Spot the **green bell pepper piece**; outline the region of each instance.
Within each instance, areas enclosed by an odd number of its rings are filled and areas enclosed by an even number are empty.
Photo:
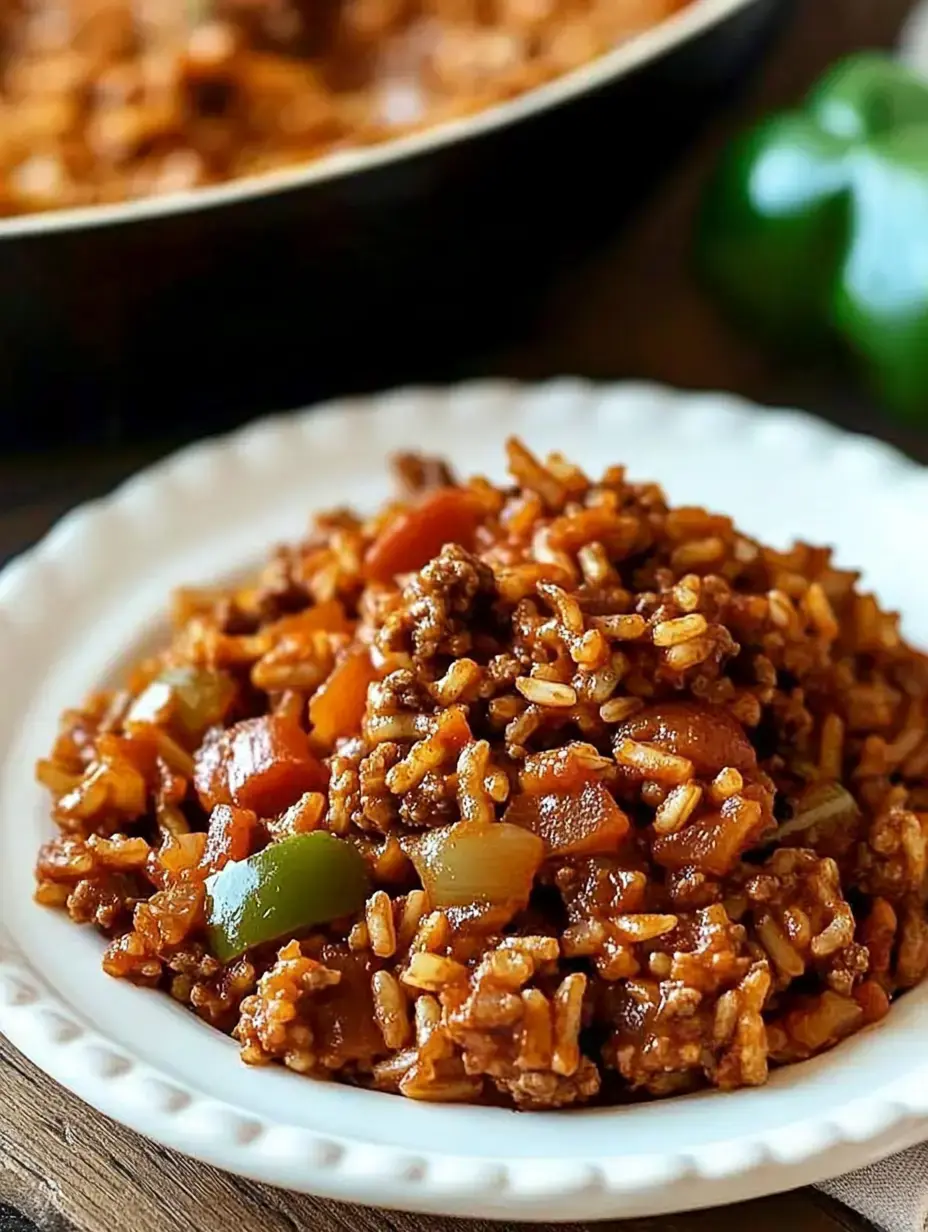
[[[231,862],[207,879],[206,916],[209,942],[212,953],[224,963],[236,958],[250,948],[356,912],[363,906],[369,889],[368,869],[364,858],[352,844],[321,830],[284,839],[243,860]]]
[[[813,91],[803,109],[774,116],[731,144],[709,189],[700,222],[697,256],[706,279],[736,316],[765,335],[795,346],[818,345],[832,337],[859,358],[889,405],[902,413],[928,415],[928,84],[889,56],[867,52],[839,63]]]

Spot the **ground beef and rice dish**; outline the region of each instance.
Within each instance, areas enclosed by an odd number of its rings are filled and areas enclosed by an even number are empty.
[[[456,481],[442,463],[416,456],[398,458],[403,496],[369,520],[341,510],[319,517],[304,542],[277,550],[251,586],[177,594],[170,641],[123,683],[65,714],[51,756],[37,767],[60,832],[39,851],[36,899],[105,934],[104,971],[163,991],[239,1042],[242,1059],[421,1099],[546,1109],[764,1083],[771,1068],[811,1057],[878,1019],[928,971],[925,883],[928,822],[928,660],[901,640],[897,621],[820,547],[773,550],[740,533],[726,516],[669,504],[656,484],[632,482],[615,466],[595,483],[558,454],[541,461],[515,440],[507,446],[511,486]]]
[[[366,146],[474,113],[517,96],[578,67],[672,16],[689,0],[13,0],[0,13],[0,215],[109,203],[186,190],[308,162],[337,151]]]

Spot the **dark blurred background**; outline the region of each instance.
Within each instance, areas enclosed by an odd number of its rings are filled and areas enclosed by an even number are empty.
[[[484,201],[472,227],[433,211],[433,234],[410,255],[411,225],[390,232],[402,208],[394,201],[377,250],[377,213],[366,199],[336,214],[337,230],[326,232],[332,265],[314,282],[294,285],[280,251],[269,267],[236,272],[242,294],[229,306],[235,283],[218,281],[183,317],[183,305],[165,300],[162,314],[128,317],[129,309],[159,298],[133,273],[135,304],[126,306],[126,280],[115,256],[105,254],[95,272],[64,265],[53,288],[40,236],[28,247],[0,245],[0,286],[27,287],[26,301],[6,298],[2,335],[8,352],[20,332],[24,347],[6,357],[0,417],[0,560],[26,545],[73,503],[105,490],[142,464],[203,433],[222,430],[263,412],[306,404],[331,395],[411,382],[442,382],[493,374],[533,380],[568,372],[604,379],[646,378],[688,387],[731,389],[767,404],[795,404],[893,441],[914,455],[928,458],[928,437],[897,424],[830,360],[817,367],[786,362],[732,332],[700,290],[689,267],[692,220],[701,189],[726,137],[767,110],[797,100],[830,61],[858,47],[894,45],[913,0],[762,0],[720,51],[679,57],[653,82],[586,101],[569,118],[552,117],[518,137],[518,177],[528,185],[519,199],[507,192],[498,160],[489,179],[479,142],[456,149],[445,193]],[[72,302],[72,317],[52,320],[42,312],[42,293],[52,296],[59,315]],[[407,181],[386,187],[413,204],[419,188]],[[350,238],[352,220],[368,228],[361,252]],[[160,254],[148,239],[139,262],[157,265]],[[93,321],[77,308],[89,298],[96,307]],[[338,261],[351,270],[339,291]],[[455,244],[440,230],[457,226]],[[117,249],[126,239],[109,232]]]

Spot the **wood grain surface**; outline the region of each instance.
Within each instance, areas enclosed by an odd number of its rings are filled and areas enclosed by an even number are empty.
[[[572,371],[595,377],[646,377],[688,386],[730,388],[764,402],[802,405],[847,425],[883,436],[928,462],[928,437],[886,421],[840,372],[792,368],[733,335],[705,301],[688,272],[687,248],[693,211],[708,167],[727,134],[766,108],[796,100],[829,61],[855,47],[891,45],[911,0],[799,0],[791,22],[740,108],[718,121],[629,234],[567,277],[546,306],[535,336],[517,352],[489,357],[486,370],[531,378]],[[0,1037],[0,1232],[20,1232],[30,1219],[43,1232],[220,1232],[230,1228],[282,1232],[487,1232],[493,1225],[366,1210],[291,1194],[231,1177],[157,1146],[107,1120],[50,1081]],[[177,441],[153,440],[77,454],[62,449],[0,459],[0,563],[40,536],[69,507],[108,488]],[[621,1224],[627,1232],[730,1232],[749,1227],[755,1232],[863,1232],[863,1221],[813,1191],[807,1190],[730,1208]]]

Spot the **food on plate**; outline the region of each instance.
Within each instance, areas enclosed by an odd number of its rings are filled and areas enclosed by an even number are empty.
[[[700,255],[707,278],[740,321],[751,323],[775,339],[807,348],[811,340],[825,346],[833,335],[859,362],[889,407],[923,421],[928,407],[928,289],[908,240],[928,233],[928,81],[888,54],[870,52],[852,56],[831,68],[800,110],[775,114],[732,144],[708,193],[700,238]]]
[[[887,1015],[892,999],[928,973],[925,897],[928,821],[928,659],[903,641],[898,624],[823,547],[768,548],[740,532],[727,516],[669,504],[656,484],[632,482],[617,465],[595,482],[557,453],[541,461],[516,439],[508,443],[509,483],[458,482],[443,462],[406,455],[396,461],[404,492],[370,518],[341,509],[317,517],[303,542],[279,548],[247,586],[179,591],[162,651],[137,663],[124,681],[65,714],[50,757],[37,764],[59,832],[38,853],[36,899],[105,934],[104,971],[168,994],[238,1041],[243,1059],[420,1099],[547,1109],[763,1084],[771,1068],[807,1059]]]
[[[373,143],[487,108],[580,66],[685,7],[689,0],[464,0],[325,0],[39,0],[7,7],[0,32],[4,53],[0,81],[2,212],[11,214],[110,202],[184,190],[306,162],[335,151]]]

